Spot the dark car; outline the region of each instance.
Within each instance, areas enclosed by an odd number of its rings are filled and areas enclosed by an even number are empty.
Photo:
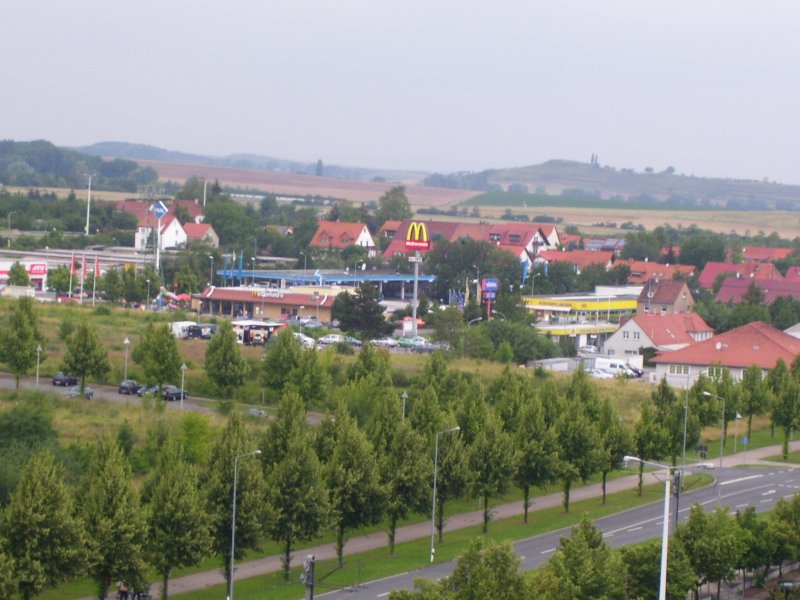
[[[137,392],[138,396],[142,397],[148,394],[154,395],[158,393],[159,388],[156,384],[151,386],[143,386],[139,388]]]
[[[54,376],[52,381],[52,385],[56,386],[60,386],[67,387],[74,386],[78,384],[78,378],[74,376],[64,374],[63,372],[59,372]]]
[[[161,395],[164,401],[175,401],[189,398],[188,394],[182,389],[172,385],[163,386]]]
[[[126,379],[119,384],[118,389],[118,394],[125,394],[130,395],[137,394],[141,386],[137,381],[130,379]]]

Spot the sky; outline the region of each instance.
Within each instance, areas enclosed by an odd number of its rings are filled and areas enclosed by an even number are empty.
[[[0,139],[46,139],[58,145],[79,146],[102,141],[123,141],[206,155],[246,153],[325,164],[447,172],[525,166],[557,158],[587,162],[594,153],[601,164],[621,168],[662,170],[670,166],[687,175],[758,179],[800,184],[800,3],[795,0],[494,0],[481,3],[467,0],[131,0],[6,0],[3,4],[3,32],[0,36]]]

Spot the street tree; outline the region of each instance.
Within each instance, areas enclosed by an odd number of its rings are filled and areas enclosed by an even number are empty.
[[[648,399],[643,403],[641,417],[634,427],[633,442],[637,457],[646,460],[656,460],[661,458],[663,450],[666,446],[669,434],[658,420],[655,410],[652,405],[652,400]],[[640,461],[639,466],[638,496],[643,494],[643,485],[644,463]]]
[[[752,432],[752,420],[755,415],[764,413],[768,409],[771,400],[769,389],[765,380],[762,376],[762,370],[759,366],[754,364],[747,368],[744,372],[740,383],[741,391],[741,411],[748,421],[747,432],[747,436],[750,437]]]
[[[289,580],[293,547],[295,543],[309,541],[319,536],[330,523],[330,507],[328,495],[321,467],[307,434],[299,434],[291,439],[282,460],[275,465],[267,479],[267,492],[266,499],[270,513],[266,523],[266,533],[274,541],[281,544],[283,549],[281,560],[285,582]]]
[[[15,596],[17,592],[17,577],[14,562],[7,554],[3,552],[3,546],[0,542],[0,600],[12,600]]]
[[[264,359],[261,374],[261,380],[263,385],[277,394],[281,393],[286,385],[291,379],[293,373],[300,363],[300,359],[302,350],[299,343],[295,338],[290,328],[285,328],[279,332],[274,342],[268,345]]]
[[[681,454],[683,446],[684,418],[685,414],[683,402],[679,402],[678,398],[673,389],[667,382],[666,377],[663,377],[658,385],[651,394],[652,404],[655,409],[655,417],[667,434],[666,440],[667,442],[663,449],[664,454],[671,458],[673,466],[677,464],[677,457]]]
[[[632,445],[632,437],[629,430],[623,423],[621,419],[607,398],[600,401],[600,409],[598,419],[598,430],[600,435],[602,459],[600,469],[602,476],[602,503],[606,504],[606,485],[609,472],[614,469],[619,469],[622,465],[624,456],[630,452]]]
[[[348,414],[345,406],[340,404],[336,417],[336,438],[332,455],[324,470],[331,501],[332,517],[336,535],[336,550],[340,567],[344,566],[343,553],[346,533],[350,530],[379,523],[385,513],[385,489],[380,483],[378,466],[372,447],[363,431],[359,430],[354,419]]]
[[[0,331],[0,362],[5,363],[14,375],[16,388],[19,389],[21,377],[37,364],[37,347],[44,347],[45,339],[38,327],[38,317],[34,309],[32,297],[24,297],[19,299],[12,308],[7,322]]]
[[[792,378],[788,385],[784,386],[779,395],[775,397],[773,405],[773,420],[776,426],[783,428],[783,436],[782,455],[784,460],[788,459],[790,437],[794,427],[800,422],[800,384]]]
[[[133,361],[142,366],[148,383],[161,386],[179,378],[182,361],[178,347],[177,338],[172,332],[168,324],[159,324],[149,323],[146,328],[139,342],[134,348],[132,354]]]
[[[358,333],[365,339],[373,339],[382,337],[392,330],[392,325],[386,321],[383,315],[384,309],[379,300],[377,288],[371,283],[363,282],[358,288],[355,294],[344,292],[338,294],[332,307],[332,318],[340,320],[340,330],[350,333]]]
[[[396,426],[385,453],[380,454],[380,464],[381,482],[386,490],[386,513],[388,520],[388,534],[390,554],[394,555],[395,545],[395,535],[398,521],[407,518],[410,514],[424,512],[430,499],[428,483],[432,469],[431,461],[427,451],[427,441],[412,428],[407,420],[395,421]]]
[[[483,525],[482,530],[485,535],[488,531],[488,525],[491,517],[490,498],[504,494],[508,490],[517,461],[515,449],[510,435],[503,431],[502,425],[492,409],[490,410],[486,421],[469,448],[467,461],[468,467],[468,492],[472,497],[480,499],[483,509]]]
[[[31,282],[30,277],[25,266],[19,261],[14,261],[9,269],[7,285],[14,286],[21,286],[25,287],[30,286]]]
[[[400,185],[393,187],[382,195],[378,201],[378,208],[375,216],[376,226],[381,227],[387,220],[394,220],[401,221],[412,217],[413,215],[406,193],[405,186]]]
[[[13,562],[20,596],[27,600],[48,588],[54,587],[81,572],[85,561],[83,531],[83,525],[76,515],[72,491],[66,484],[51,452],[43,452],[34,456],[27,464],[20,481],[0,521],[0,539],[5,539],[9,555]]]
[[[742,575],[742,581],[746,584],[747,572],[756,572],[760,569],[771,566],[768,561],[774,554],[777,540],[770,535],[769,522],[763,519],[759,519],[754,506],[749,506],[743,512],[737,511],[735,518],[739,527],[748,533],[746,537],[746,545],[739,564],[737,565]]]
[[[203,485],[207,495],[206,511],[211,531],[213,553],[221,558],[223,574],[229,584],[231,575],[230,570],[234,471],[236,458],[255,451],[258,447],[248,434],[241,416],[235,412],[230,415],[221,437],[213,449]],[[240,559],[246,550],[257,548],[263,532],[265,485],[263,474],[259,462],[255,457],[249,456],[238,460],[234,559]]]
[[[514,435],[514,444],[517,449],[515,470],[512,481],[523,491],[524,522],[528,523],[529,508],[532,504],[530,497],[531,486],[543,489],[558,479],[558,441],[552,428],[548,427],[545,421],[541,398],[537,395],[527,401],[520,412],[519,426]]]
[[[291,380],[299,392],[306,408],[326,406],[331,386],[331,378],[328,372],[321,364],[318,352],[312,349],[301,352],[299,363],[292,373]]]
[[[110,582],[123,580],[135,589],[143,589],[145,575],[144,546],[147,528],[138,493],[133,486],[130,465],[115,440],[105,438],[97,444],[84,488],[83,496],[80,500],[88,549],[88,573],[98,586],[98,598],[106,599]]]
[[[467,450],[463,441],[461,435],[448,434],[440,436],[437,469],[436,507],[434,522],[440,544],[443,540],[443,530],[446,523],[446,507],[448,502],[457,498],[463,494],[466,488],[468,471],[467,460]],[[452,424],[452,419],[444,422]],[[433,438],[430,443],[432,448]]]
[[[85,320],[81,320],[66,341],[66,352],[63,359],[62,367],[64,371],[73,374],[79,378],[81,391],[85,389],[87,377],[103,378],[110,369],[107,351],[100,342],[95,329]]]
[[[626,587],[628,592],[628,597],[643,600],[657,600],[659,587],[661,567],[661,543],[655,539],[642,544],[623,547],[621,551],[625,570]],[[671,600],[685,600],[688,592],[695,587],[696,577],[691,564],[682,546],[678,541],[674,540],[668,546],[668,561],[666,599]]]
[[[579,524],[572,528],[571,537],[564,536],[550,561],[536,574],[532,583],[532,589],[536,589],[536,598],[543,600],[562,600],[568,598],[602,598],[606,600],[627,600],[624,565],[620,554],[612,550],[603,540],[602,532],[594,526],[588,518],[584,518]]]
[[[149,561],[161,577],[161,598],[167,600],[169,579],[173,569],[195,566],[211,552],[211,540],[207,516],[205,512],[205,499],[200,490],[197,469],[183,458],[182,450],[176,443],[168,442],[161,451],[156,468],[145,485],[144,494],[149,508],[147,512],[148,540],[147,550]]]
[[[595,423],[590,420],[584,408],[575,401],[568,401],[564,411],[557,421],[555,429],[560,445],[559,475],[563,488],[563,504],[565,511],[569,512],[570,493],[572,484],[577,481],[587,481],[589,477],[600,469],[603,460],[601,440]]]
[[[278,403],[276,418],[270,421],[267,430],[260,441],[259,447],[262,451],[261,460],[264,470],[265,476],[269,476],[274,467],[284,461],[293,442],[304,434],[306,430],[306,412],[303,404],[303,400],[295,388],[291,385],[282,394]]]
[[[223,321],[218,327],[216,332],[209,342],[205,355],[205,368],[207,376],[214,386],[219,396],[226,399],[231,398],[235,390],[243,384],[249,372],[248,364],[243,357],[236,336],[229,321]]]

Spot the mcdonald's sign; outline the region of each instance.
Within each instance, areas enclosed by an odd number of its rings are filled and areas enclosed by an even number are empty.
[[[411,222],[407,231],[405,246],[407,250],[428,251],[430,248],[430,241],[428,237],[427,229],[425,224],[421,222]]]

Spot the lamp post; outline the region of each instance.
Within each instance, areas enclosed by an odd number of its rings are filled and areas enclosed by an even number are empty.
[[[41,345],[37,345],[36,352],[37,356],[36,373],[36,385],[38,388],[39,384],[40,361],[40,359],[42,349]]]
[[[235,456],[234,461],[234,468],[232,511],[231,536],[231,546],[229,566],[229,570],[228,593],[227,600],[233,600],[234,580],[234,565],[235,543],[236,521],[236,504],[237,492],[238,470],[238,463],[239,459],[251,456],[256,456],[261,454],[260,450],[253,451]]]
[[[402,403],[402,418],[405,419],[406,413],[406,401],[408,397],[408,395],[405,389],[401,395]]]
[[[501,315],[500,316],[504,322],[505,321],[507,320],[505,315],[499,311],[495,310],[492,310],[493,314]]]
[[[8,227],[9,233],[11,230],[11,216],[17,212],[18,211],[9,211],[8,215],[7,213],[8,223]]]
[[[181,371],[181,392],[180,405],[180,409],[183,410],[183,402],[185,394],[185,373],[188,367],[184,362],[180,367]]]
[[[91,197],[91,186],[93,174],[84,174],[84,176],[88,177],[88,185],[87,204],[87,208],[85,230],[85,235],[89,236],[90,232],[90,219]]]
[[[298,253],[302,255],[304,260],[304,265],[303,270],[305,273],[307,266],[307,256],[306,252],[302,251],[301,251]],[[355,272],[355,267],[354,270]]]
[[[477,303],[480,307],[481,302],[480,285],[480,268],[476,265],[472,265],[473,268],[476,269],[477,274],[476,279],[476,289]]]
[[[213,265],[214,259],[213,255],[209,254],[208,256],[210,260],[210,279],[209,277],[210,285],[213,286],[214,285],[213,280],[214,276]]]
[[[320,301],[319,303],[320,297],[319,292],[315,291],[312,294],[312,300],[315,304],[316,310],[316,322],[319,323],[319,307]]]
[[[483,320],[483,318],[482,317],[478,317],[474,319],[473,319],[468,322],[468,326],[474,325],[474,324]]]
[[[205,209],[206,204],[207,190],[208,179],[204,180],[203,189],[203,206]]]
[[[711,393],[707,391],[702,391],[703,395],[707,397],[712,397],[717,399],[722,402],[722,416],[720,436],[720,456],[719,467],[722,468],[723,466],[724,442],[724,434],[726,419],[725,421],[725,416],[726,400],[723,398]]]
[[[123,379],[127,381],[128,367],[128,353],[130,342],[127,336],[123,342],[125,350],[124,365],[124,375]]]
[[[251,283],[254,287],[255,283],[255,266],[256,260],[255,255],[252,259],[251,281]]]
[[[151,281],[152,280],[148,279],[146,280],[147,286],[147,297],[146,301],[147,301],[146,305],[148,312],[150,308],[150,285]]]
[[[431,532],[430,555],[430,562],[433,563],[435,551],[434,545],[435,535],[435,521],[436,499],[437,472],[438,462],[438,444],[439,434],[446,433],[456,432],[460,430],[459,426],[437,432],[435,439],[435,452],[433,486],[432,513]]]
[[[667,565],[668,550],[670,485],[671,481],[669,476],[665,478],[665,489],[662,533],[661,563],[658,600],[666,600],[666,587]],[[671,473],[679,468],[645,460],[634,456],[624,456],[625,462],[632,461],[637,461],[643,464],[648,464],[660,468],[666,469]]]
[[[531,296],[535,295],[534,294],[534,288],[535,278],[541,275],[541,273],[533,273],[531,277]]]

